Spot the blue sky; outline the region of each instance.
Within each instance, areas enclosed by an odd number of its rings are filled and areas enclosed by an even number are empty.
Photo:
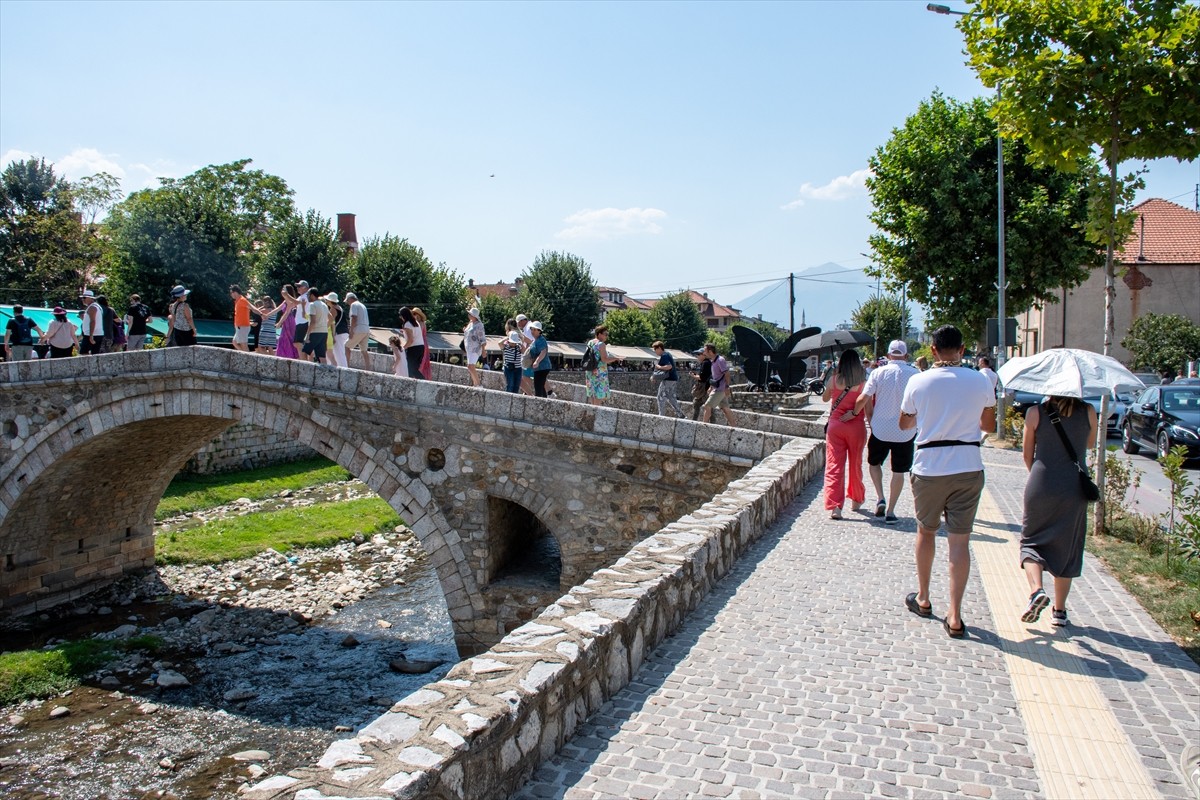
[[[407,237],[432,259],[482,283],[514,279],[543,249],[567,250],[590,261],[596,282],[646,297],[690,286],[734,305],[773,279],[832,261],[854,270],[866,264],[870,204],[861,183],[868,157],[935,87],[961,100],[986,92],[964,63],[962,39],[951,18],[927,13],[924,0],[764,3],[615,2],[329,3],[29,3],[0,1],[0,160],[43,155],[71,178],[106,170],[120,176],[126,191],[156,185],[155,179],[245,157],[290,183],[299,209],[356,213],[359,238],[387,233]],[[1152,164],[1143,196],[1165,197],[1190,207],[1200,166],[1167,161]],[[808,323],[831,327],[849,314],[844,301],[821,305],[819,284],[809,284]]]

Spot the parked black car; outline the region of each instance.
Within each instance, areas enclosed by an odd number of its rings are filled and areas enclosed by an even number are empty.
[[[1200,458],[1200,385],[1181,385],[1171,384],[1146,388],[1128,409],[1122,434],[1123,451],[1136,454],[1142,446],[1153,450],[1160,456],[1165,455],[1173,446],[1182,445],[1187,448],[1187,459]]]

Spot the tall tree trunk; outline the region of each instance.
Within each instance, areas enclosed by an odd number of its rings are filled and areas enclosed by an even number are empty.
[[[1106,161],[1109,172],[1109,204],[1106,236],[1105,287],[1104,293],[1105,311],[1103,350],[1104,355],[1110,355],[1115,326],[1114,302],[1115,298],[1115,275],[1114,260],[1118,187],[1117,171],[1119,162],[1119,148],[1115,135],[1110,141]],[[1102,393],[1100,403],[1095,460],[1095,480],[1100,492],[1100,499],[1096,502],[1092,533],[1100,534],[1104,531],[1106,515],[1105,488],[1105,468],[1107,460],[1107,433],[1108,393]]]

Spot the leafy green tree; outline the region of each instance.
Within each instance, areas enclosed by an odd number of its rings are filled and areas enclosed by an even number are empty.
[[[255,266],[252,283],[260,291],[275,295],[283,284],[293,284],[302,279],[307,280],[311,286],[323,292],[336,291],[340,294],[350,285],[352,274],[349,256],[330,220],[311,209],[302,216],[294,215],[283,220],[269,234],[261,257]]]
[[[876,295],[859,304],[850,315],[855,328],[872,334],[876,339],[874,346],[867,349],[875,358],[886,353],[887,342],[897,339],[906,340],[910,322],[909,314],[898,296]],[[876,321],[878,317],[878,332],[876,336]]]
[[[85,223],[90,226],[95,225],[96,217],[112,208],[123,196],[119,179],[105,171],[83,178],[76,182],[72,189],[74,204],[81,214]]]
[[[991,102],[980,98],[964,103],[934,93],[869,160],[873,175],[866,180],[874,207],[870,217],[879,232],[869,238],[879,266],[868,273],[882,276],[888,289],[897,291],[906,286],[909,298],[924,305],[934,317],[951,320],[969,334],[982,335],[987,317],[994,316],[997,305],[997,161],[995,124],[987,117]],[[1009,146],[1005,154],[1006,271],[1008,304],[1015,309],[1053,301],[1057,288],[1081,284],[1099,257],[1084,235],[1087,212],[1087,178],[1096,168],[1085,154],[1075,159],[1076,174],[1033,166],[1024,145]]]
[[[53,166],[40,159],[28,159],[9,164],[0,176],[0,285],[6,289],[4,300],[39,305],[67,302],[76,297],[105,244],[81,224],[75,212],[73,186],[54,173]]]
[[[519,303],[526,309],[539,300],[551,313],[541,320],[545,326],[545,333],[549,338],[570,342],[585,342],[601,318],[602,307],[591,274],[590,265],[580,257],[555,251],[543,251],[523,274],[524,283]],[[523,311],[532,319],[537,318],[528,310]]]
[[[1131,353],[1134,368],[1150,369],[1159,373],[1168,370],[1174,373],[1183,369],[1188,361],[1200,358],[1200,326],[1181,315],[1145,313],[1136,319],[1120,344]]]
[[[604,323],[609,327],[609,343],[620,346],[632,346],[647,347],[660,337],[661,332],[655,327],[653,318],[646,312],[631,308],[612,311],[605,317]]]
[[[363,245],[354,264],[354,276],[353,289],[371,310],[373,324],[393,327],[398,319],[397,312],[403,306],[428,308],[433,297],[434,277],[433,267],[423,250],[405,239],[387,235],[368,239]]]
[[[122,298],[136,291],[157,314],[165,314],[171,287],[180,283],[192,291],[189,301],[197,318],[229,318],[233,307],[227,290],[230,283],[244,284],[246,276],[238,256],[239,248],[237,233],[213,196],[171,188],[143,190],[132,194],[110,212],[106,226],[113,248],[106,270],[105,290],[111,297]]]
[[[429,306],[423,309],[427,313],[429,330],[460,331],[466,323],[468,310],[475,302],[461,274],[450,269],[444,264],[440,264],[433,271],[433,279],[431,300]],[[499,330],[503,333],[503,320]]]
[[[486,333],[490,335],[498,336],[505,334],[505,325],[508,319],[515,319],[516,313],[512,300],[493,294],[487,294],[480,298],[480,307],[481,320],[484,324]]]
[[[709,340],[711,335],[704,319],[691,299],[688,291],[682,290],[662,298],[654,305],[650,313],[653,322],[661,332],[661,337],[667,347],[692,352]]]
[[[1192,160],[1200,153],[1200,81],[1197,43],[1200,36],[1200,6],[1190,0],[1039,0],[978,0],[973,13],[961,19],[970,63],[986,86],[999,88],[994,115],[1007,134],[1018,136],[1040,162],[1070,170],[1089,159],[1094,148],[1101,151],[1107,174],[1104,192],[1097,192],[1088,227],[1093,240],[1105,248],[1105,310],[1104,352],[1108,354],[1114,335],[1115,268],[1113,255],[1132,230],[1133,214],[1118,209],[1139,182],[1136,174],[1118,175],[1125,160],[1170,157]]]
[[[252,163],[252,159],[242,159],[228,164],[210,165],[179,179],[161,179],[162,189],[177,189],[185,194],[201,196],[216,207],[231,229],[243,268],[250,274],[256,273],[262,245],[272,231],[294,215],[293,192],[283,179],[260,170],[246,168]]]

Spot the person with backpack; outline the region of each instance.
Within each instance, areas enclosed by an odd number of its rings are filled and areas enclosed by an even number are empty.
[[[101,309],[102,341],[99,352],[104,353],[114,352],[114,348],[116,312],[114,308],[110,306],[105,295],[99,295],[94,299]]]
[[[127,336],[127,351],[137,351],[142,349],[147,335],[147,325],[153,318],[150,308],[142,303],[138,294],[132,294],[129,298],[129,303],[125,317]]]
[[[4,336],[5,358],[10,361],[25,361],[34,359],[34,340],[32,332],[36,329],[39,340],[45,335],[39,326],[31,318],[24,316],[24,310],[22,305],[13,305],[13,318],[7,322]]]
[[[704,348],[706,357],[711,361],[711,374],[707,396],[703,404],[703,423],[709,423],[715,408],[721,408],[730,427],[735,427],[735,419],[730,406],[730,387],[728,377],[729,366],[723,356],[719,355],[714,343],[705,343]]]
[[[588,403],[594,405],[604,405],[611,393],[608,371],[608,365],[619,359],[609,356],[607,350],[608,326],[600,325],[595,328],[595,337],[587,343],[581,366],[585,373],[585,389]]]

